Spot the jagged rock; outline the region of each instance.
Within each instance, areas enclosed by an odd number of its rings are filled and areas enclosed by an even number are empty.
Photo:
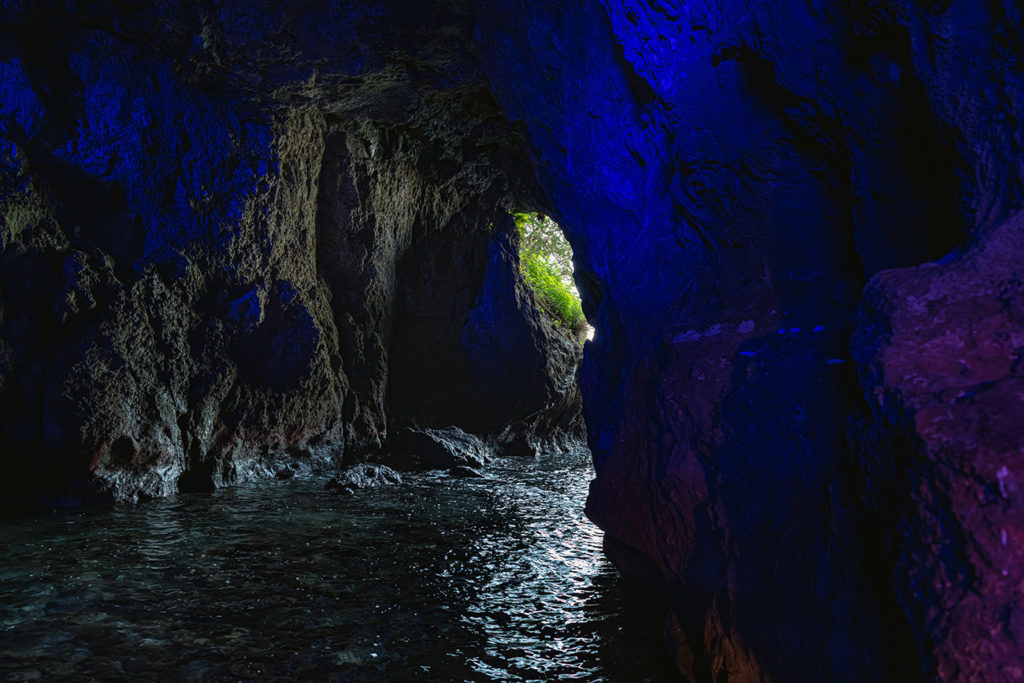
[[[388,443],[388,461],[402,469],[416,470],[435,469],[454,469],[460,467],[478,468],[487,463],[492,457],[491,449],[478,437],[467,433],[453,426],[442,429],[424,429],[406,428],[394,436]]]
[[[348,493],[353,493],[357,490],[375,487],[402,484],[402,479],[399,473],[384,465],[369,463],[361,463],[347,468],[342,472],[329,480],[325,485],[325,489]]]
[[[501,447],[501,454],[508,457],[535,458],[539,455],[540,449],[539,445],[531,440],[526,434],[518,433],[520,434],[506,434],[500,443]]]
[[[484,474],[478,470],[468,466],[460,465],[449,470],[450,474],[458,478],[487,478]]]
[[[434,291],[463,305],[451,319],[413,326],[427,338],[454,344],[475,334],[463,357],[475,373],[500,358],[522,358],[511,381],[488,388],[494,428],[559,401],[544,336],[517,271],[515,234],[506,214],[514,196],[538,195],[522,146],[471,60],[466,41],[450,39],[473,13],[466,8],[443,7],[426,22],[413,2],[366,14],[363,7],[326,4],[282,10],[254,5],[252,15],[192,13],[162,3],[116,3],[105,10],[54,3],[0,7],[0,40],[11,48],[0,64],[0,302],[0,452],[15,454],[0,461],[0,499],[10,502],[64,504],[158,496],[273,475],[305,451],[325,469],[381,447],[389,432],[415,421],[388,382],[402,379],[409,355],[401,340],[413,313],[401,304],[417,291]],[[334,51],[291,24],[324,12],[315,24],[354,49]],[[17,46],[40,44],[44,36],[73,50],[47,58]],[[469,411],[453,409],[444,423],[476,428]],[[399,60],[392,32],[402,25],[409,31]],[[514,329],[497,355],[484,347]],[[113,18],[117,35],[95,29]]]
[[[548,432],[547,421],[542,419],[535,422],[523,422],[514,424],[511,429],[500,434],[493,439],[496,452],[504,456],[533,459],[543,455],[558,455],[574,453],[587,452],[586,429],[581,417],[578,416],[569,421],[569,425],[553,427]]]

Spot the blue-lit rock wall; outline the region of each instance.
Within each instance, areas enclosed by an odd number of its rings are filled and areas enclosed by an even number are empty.
[[[1021,446],[1021,280],[1008,272],[1019,223],[1004,224],[1023,196],[1024,28],[1020,6],[1011,2],[640,2],[597,0],[565,3],[489,2],[486,25],[477,27],[481,56],[508,116],[528,128],[538,175],[576,249],[586,307],[598,331],[586,350],[582,376],[585,411],[597,472],[587,512],[608,534],[609,553],[628,572],[652,581],[672,603],[668,626],[677,661],[697,680],[1016,680],[1024,669],[1019,534],[1023,502],[1015,483],[1024,464]],[[994,230],[993,246],[970,246]],[[940,259],[946,264],[892,271]]]
[[[1017,473],[1024,470],[1020,253],[1024,227],[1015,214],[1024,195],[1024,27],[1021,9],[1010,0],[701,2],[679,0],[225,3],[197,9],[153,0],[140,3],[6,3],[0,13],[2,221],[0,234],[0,373],[4,482],[28,481],[50,495],[80,495],[92,485],[127,498],[225,482],[380,444],[391,424],[463,422],[487,430],[530,413],[540,387],[549,414],[563,416],[575,398],[557,372],[569,354],[522,302],[505,208],[536,208],[555,215],[573,243],[585,310],[597,331],[580,370],[583,408],[597,472],[587,512],[607,533],[608,555],[666,599],[666,638],[685,678],[702,681],[1019,680],[1024,670],[1024,504]],[[492,386],[517,387],[493,414],[478,415],[480,399]]]

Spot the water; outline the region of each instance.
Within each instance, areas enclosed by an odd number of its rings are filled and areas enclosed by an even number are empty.
[[[0,524],[0,675],[14,681],[35,678],[233,680],[262,678],[325,679],[347,681],[469,680],[474,681],[662,681],[672,676],[660,648],[657,617],[637,613],[632,595],[600,552],[600,533],[581,513],[591,470],[587,454],[528,461],[506,460],[489,467],[487,480],[460,480],[441,474],[410,476],[404,486],[362,491],[350,497],[323,490],[323,480],[269,482],[127,506],[48,514]]]

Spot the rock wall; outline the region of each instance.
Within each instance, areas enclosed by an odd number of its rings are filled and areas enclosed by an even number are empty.
[[[916,626],[915,637],[927,669],[941,679],[1014,680],[1022,675],[1024,620],[1021,534],[1024,523],[1020,474],[1024,444],[1021,359],[1024,352],[1024,300],[1021,296],[1021,252],[1024,247],[1024,215],[1019,214],[985,233],[967,251],[945,262],[887,271],[872,280],[865,292],[862,321],[853,335],[853,347],[870,413],[855,436],[864,467],[866,499],[875,515],[871,521],[886,540],[900,606]]]
[[[520,146],[475,72],[456,73],[454,65],[467,64],[462,42],[450,39],[466,17],[455,9],[417,18],[408,6],[370,12],[365,6],[276,9],[229,5],[216,12],[191,13],[173,4],[43,3],[0,9],[2,96],[2,222],[0,226],[0,464],[4,504],[132,500],[331,464],[382,446],[391,426],[439,420],[494,434],[534,412],[557,416],[580,398],[572,380],[581,348],[542,319],[518,272],[516,233],[506,214],[516,197],[535,193]],[[428,388],[403,379],[410,369],[437,371],[417,348],[434,335],[441,344],[464,337],[470,365],[445,380],[453,386],[496,362],[520,381],[489,386],[490,400],[476,387],[474,416],[455,410],[426,415],[411,411],[405,393]],[[410,300],[442,306],[457,288],[461,305],[443,325],[433,319],[417,329],[426,339],[409,338]],[[541,428],[540,438],[578,429],[571,416]],[[324,36],[347,40],[348,52],[329,49]],[[556,368],[551,362],[567,344],[571,359]],[[389,390],[391,368],[400,376]]]
[[[706,2],[613,0],[342,3],[229,3],[195,11],[156,2],[7,4],[1,11],[3,225],[0,229],[0,388],[4,482],[30,481],[51,494],[79,495],[91,483],[122,498],[227,482],[278,466],[378,446],[392,424],[499,429],[518,451],[572,420],[575,384],[559,373],[574,348],[532,315],[514,269],[514,236],[498,210],[518,202],[556,215],[573,245],[585,312],[597,330],[579,373],[589,440],[598,473],[587,505],[619,567],[668,596],[667,640],[685,678],[704,681],[1020,680],[1024,667],[1018,551],[1021,457],[1019,217],[1024,187],[1024,15],[1011,0]],[[495,385],[515,390],[478,410]]]
[[[486,23],[476,27],[481,57],[508,116],[529,129],[538,172],[581,259],[583,302],[598,333],[587,346],[582,374],[585,412],[597,472],[587,512],[607,532],[609,553],[623,569],[669,596],[668,640],[685,676],[695,680],[1019,680],[1024,670],[1024,633],[1015,623],[1021,606],[1013,532],[1020,509],[1013,482],[1021,461],[1015,308],[1024,294],[1011,266],[1015,228],[1003,226],[1022,200],[1022,13],[1013,2],[694,2],[606,0],[562,3],[488,2]]]

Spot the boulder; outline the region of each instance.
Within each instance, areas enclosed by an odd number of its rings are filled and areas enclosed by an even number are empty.
[[[456,427],[452,426],[442,429],[425,429],[407,428],[402,430],[389,441],[388,461],[400,468],[410,470],[453,469],[462,466],[476,468],[481,467],[492,458],[491,448],[478,437],[467,433]]]
[[[387,466],[371,463],[360,463],[347,468],[329,480],[325,485],[325,489],[348,493],[352,493],[358,490],[362,489],[401,484],[403,479],[399,473]]]
[[[467,466],[459,466],[450,470],[451,475],[458,478],[487,478],[484,474],[478,470]]]

